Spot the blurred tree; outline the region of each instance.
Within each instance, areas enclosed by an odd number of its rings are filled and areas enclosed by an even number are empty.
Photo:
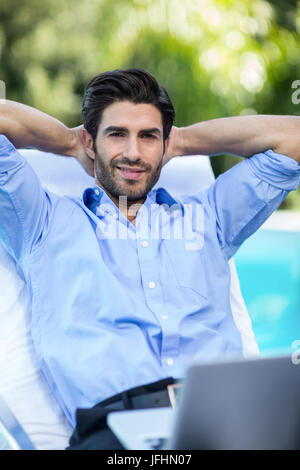
[[[295,91],[292,87],[293,82],[300,79],[300,57],[299,50],[300,28],[300,5],[296,0],[245,0],[241,2],[237,0],[100,0],[85,2],[78,0],[46,0],[42,3],[35,0],[0,0],[0,79],[6,82],[7,97],[39,108],[61,119],[68,125],[75,125],[81,120],[80,113],[84,86],[93,75],[109,69],[135,66],[145,68],[152,72],[167,89],[175,105],[177,116],[176,124],[180,126],[207,119],[224,116],[255,113],[274,114],[300,114],[300,103],[291,98]],[[224,171],[238,160],[228,156],[224,158],[213,158],[212,163],[216,173]],[[300,197],[298,193],[286,199],[285,207],[300,207]]]

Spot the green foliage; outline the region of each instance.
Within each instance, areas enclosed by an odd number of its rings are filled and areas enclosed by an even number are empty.
[[[42,2],[35,0],[0,0],[0,79],[6,83],[7,97],[39,108],[57,117],[70,126],[76,125],[82,120],[80,115],[82,96],[85,84],[96,74],[109,69],[135,66],[145,68],[152,72],[167,89],[175,105],[177,119],[176,124],[180,126],[212,118],[242,114],[258,113],[269,114],[300,114],[300,105],[292,102],[293,91],[292,83],[300,78],[300,9],[298,1],[234,0],[91,0],[85,3],[80,0],[46,0]],[[229,168],[237,160],[227,156],[211,159],[216,174]],[[299,192],[286,199],[283,208],[300,208]]]

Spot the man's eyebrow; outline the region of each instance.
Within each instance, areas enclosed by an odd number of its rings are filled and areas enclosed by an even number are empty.
[[[117,126],[109,126],[103,130],[103,134],[106,135],[112,132],[120,132],[127,133],[128,135],[129,130],[125,127]],[[159,136],[161,136],[161,132],[159,128],[154,127],[150,128],[141,129],[138,134],[155,134]]]
[[[123,132],[128,133],[128,129],[125,127],[113,126],[109,126],[103,130],[103,134],[105,134],[105,135],[111,132]]]
[[[161,136],[161,132],[159,128],[153,127],[154,128],[149,128],[140,130],[139,133],[158,134],[156,135]]]

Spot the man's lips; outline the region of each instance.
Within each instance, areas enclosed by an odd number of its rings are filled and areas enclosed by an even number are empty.
[[[145,170],[138,168],[132,168],[121,166],[117,166],[116,168],[118,169],[122,177],[126,179],[136,180],[140,178],[141,176],[145,171]]]

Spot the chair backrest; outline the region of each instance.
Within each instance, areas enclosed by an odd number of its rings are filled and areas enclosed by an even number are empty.
[[[37,448],[42,449],[64,449],[68,444],[68,439],[72,431],[71,427],[55,400],[41,371],[35,354],[30,332],[30,320],[31,308],[26,286],[18,274],[14,261],[0,244],[0,279],[2,295],[0,297],[0,393]],[[66,194],[81,197],[84,188],[94,185],[94,179],[86,174],[75,158],[63,157],[34,150],[20,150],[39,177],[43,186],[59,195]],[[207,156],[175,157],[163,169],[157,186],[163,186],[174,195],[197,192],[211,184],[215,179]],[[257,355],[258,349],[253,333],[250,319],[241,294],[238,279],[233,262],[231,260],[231,301],[234,318],[242,336],[244,355]]]

